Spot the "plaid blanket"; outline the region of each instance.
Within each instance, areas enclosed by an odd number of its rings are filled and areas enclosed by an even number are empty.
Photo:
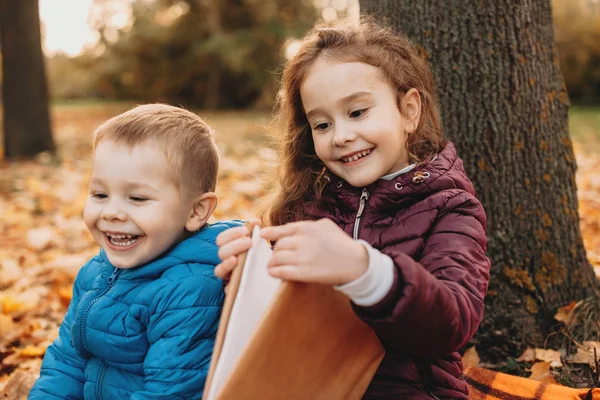
[[[555,384],[550,384],[476,367],[470,367],[465,369],[465,377],[469,387],[471,400],[600,400],[600,388],[586,389],[577,389]]]

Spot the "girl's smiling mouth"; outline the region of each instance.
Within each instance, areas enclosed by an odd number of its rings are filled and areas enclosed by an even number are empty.
[[[373,150],[373,148],[368,149],[360,151],[341,157],[339,160],[344,163],[351,163],[359,160],[370,155]]]

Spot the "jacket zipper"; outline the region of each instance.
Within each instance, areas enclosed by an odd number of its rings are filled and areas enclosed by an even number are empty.
[[[114,271],[112,273],[107,280],[109,284],[107,288],[100,294],[91,300],[86,307],[83,313],[81,320],[80,331],[80,335],[84,349],[89,352],[89,349],[86,342],[86,331],[85,326],[87,322],[87,318],[92,306],[113,287],[119,274],[120,274],[121,270],[115,267]]]
[[[117,278],[121,272],[121,269],[115,267],[112,273],[107,279],[108,286],[103,292],[91,300],[86,307],[84,311],[81,319],[80,330],[80,335],[83,347],[86,351],[90,351],[87,345],[86,331],[85,326],[87,323],[87,318],[92,306],[99,301],[101,297],[105,295],[115,284]],[[109,366],[104,362],[99,374],[98,383],[96,387],[96,397],[101,400],[102,396],[102,383],[108,367]]]
[[[369,193],[366,188],[363,188],[362,191],[359,202],[359,206],[356,217],[353,233],[353,238],[354,240],[358,240],[358,234],[359,230],[360,220],[364,212],[365,207],[367,202],[369,198]]]
[[[108,364],[105,362],[103,362],[102,366],[99,373],[98,378],[96,389],[96,397],[98,400],[102,400],[103,398],[103,394],[102,387],[103,389],[103,384],[106,374],[108,368]]]

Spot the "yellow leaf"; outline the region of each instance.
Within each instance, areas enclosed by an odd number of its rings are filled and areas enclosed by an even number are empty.
[[[0,337],[6,336],[5,335],[5,334],[15,329],[15,325],[12,318],[8,315],[0,314]]]
[[[68,306],[71,300],[72,296],[72,286],[63,286],[58,290],[58,294],[61,301],[65,306]]]
[[[21,311],[23,308],[22,303],[17,301],[11,297],[7,296],[3,297],[0,301],[0,305],[2,306],[2,312],[5,314],[9,314],[17,311]]]
[[[45,354],[46,349],[29,345],[19,350],[19,354],[26,357],[36,357]]]
[[[462,360],[465,367],[474,367],[478,365],[480,361],[480,359],[476,350],[476,346],[474,346],[466,350],[464,355],[463,356]]]

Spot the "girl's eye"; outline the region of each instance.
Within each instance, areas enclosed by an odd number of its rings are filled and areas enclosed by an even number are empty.
[[[364,115],[367,111],[367,109],[361,109],[353,111],[349,114],[351,118],[358,118]]]
[[[325,130],[332,124],[328,123],[320,123],[314,126],[314,130],[321,131]]]
[[[131,196],[130,199],[135,202],[140,203],[144,202],[149,199],[145,198],[136,196]]]
[[[92,198],[99,199],[105,199],[109,197],[106,194],[102,193],[92,193],[91,196]]]

